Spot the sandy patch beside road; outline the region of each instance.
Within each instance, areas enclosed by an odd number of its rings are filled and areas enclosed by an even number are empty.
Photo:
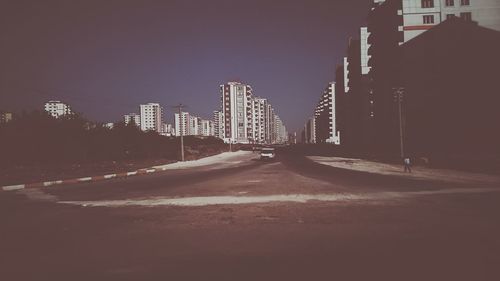
[[[398,165],[376,162],[360,159],[335,157],[309,156],[307,157],[317,163],[334,167],[339,168],[376,174],[404,176],[418,179],[443,181],[457,183],[478,183],[499,184],[500,187],[500,176],[489,175],[483,174],[443,169],[433,169],[422,167],[412,167],[412,173],[404,173],[403,169],[403,165]]]
[[[235,152],[226,152],[192,161],[179,162],[163,165],[152,167],[158,169],[162,169],[166,170],[173,169],[183,169],[204,166],[222,163],[229,163],[236,164],[241,163],[242,160],[240,158],[254,154],[249,151],[239,151]]]

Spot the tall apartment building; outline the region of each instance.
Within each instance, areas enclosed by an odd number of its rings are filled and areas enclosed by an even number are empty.
[[[315,139],[317,143],[330,143],[340,145],[340,133],[337,129],[336,102],[335,87],[335,82],[330,82],[325,90],[322,95],[316,107],[315,114]]]
[[[224,124],[224,141],[228,143],[252,143],[254,140],[253,134],[252,113],[252,88],[248,85],[237,82],[229,82],[220,86],[220,92],[222,99],[222,108]]]
[[[200,135],[203,136],[214,136],[214,127],[213,122],[214,121],[201,119],[200,125],[201,133]]]
[[[189,135],[201,135],[201,128],[200,124],[202,119],[196,116],[190,115],[189,124]]]
[[[132,122],[137,126],[140,127],[141,125],[141,115],[134,113],[130,113],[125,115],[124,116],[124,121],[126,125],[127,125]]]
[[[308,119],[304,127],[303,134],[303,142],[306,143],[311,144],[315,144],[316,142],[316,119],[313,117]]]
[[[140,105],[140,127],[142,131],[154,131],[160,133],[162,132],[162,109],[159,103],[149,103]]]
[[[343,60],[343,77],[344,93],[348,93],[349,91],[349,64],[348,57],[344,57]]]
[[[275,143],[275,129],[274,131],[275,125],[275,114],[274,109],[270,103],[269,102],[266,106],[265,111],[265,119],[266,117],[265,123],[266,139],[266,143],[270,144]]]
[[[267,103],[268,105],[267,99],[256,97],[252,99],[252,119],[254,142],[257,143],[266,143],[266,124],[267,118],[266,113]]]
[[[214,111],[213,114],[213,122],[214,132],[214,136],[221,139],[224,139],[224,123],[223,112],[221,111]]]
[[[190,112],[181,112],[181,114],[177,113],[176,112],[174,116],[175,122],[175,135],[177,136],[181,136],[191,135],[191,117],[189,113]]]
[[[171,124],[165,123],[163,123],[162,133],[160,133],[164,136],[166,136],[170,137],[175,135],[175,131]]]
[[[174,114],[175,124],[175,135],[178,136],[182,135],[185,136],[191,135],[192,136],[215,136],[214,128],[214,124],[212,120],[206,120],[199,117],[193,115],[188,112],[182,112],[181,114],[177,113]]]
[[[45,103],[45,108],[44,106],[45,111],[49,113],[52,117],[57,118],[64,116],[73,114],[73,113],[69,105],[60,101],[49,101]]]
[[[369,60],[371,57],[369,53],[369,49],[370,45],[368,41],[368,38],[370,34],[367,27],[362,27],[361,26],[359,35],[360,39],[360,44],[361,66],[361,74],[366,76],[369,72],[371,68],[369,65]]]
[[[288,140],[288,133],[285,126],[282,121],[280,117],[276,115],[275,118],[275,123],[276,139],[274,143],[281,144],[286,143]]]

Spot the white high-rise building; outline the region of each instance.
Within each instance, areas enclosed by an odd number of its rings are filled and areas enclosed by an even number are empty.
[[[190,114],[189,125],[189,135],[201,135],[201,128],[200,124],[201,118],[191,115]]]
[[[140,105],[140,127],[142,131],[154,131],[160,133],[162,132],[162,109],[159,103],[149,103],[147,104]]]
[[[170,136],[174,136],[175,135],[175,131],[171,124],[164,123],[163,125],[162,134],[162,135],[170,137]]]
[[[266,143],[266,113],[267,99],[256,97],[252,99],[252,119],[254,142],[257,143]]]
[[[214,136],[221,139],[224,139],[224,123],[223,112],[221,111],[214,111],[213,114],[213,122],[214,132]]]
[[[252,107],[252,103],[251,99],[252,95],[252,90],[250,86],[237,82],[229,82],[220,86],[220,91],[222,99],[222,108],[224,123],[224,141],[228,143],[253,143]]]
[[[124,121],[126,125],[127,125],[133,121],[136,126],[140,127],[141,123],[141,116],[138,114],[135,113],[132,113],[124,115]]]
[[[275,143],[282,144],[287,142],[288,140],[288,133],[282,121],[279,116],[276,116],[275,119],[276,120],[275,122],[276,138]]]
[[[361,61],[361,74],[364,75],[368,74],[371,68],[370,68],[369,64],[369,60],[371,57],[368,52],[370,45],[368,42],[368,38],[370,34],[367,27],[361,27],[360,30],[360,41]]]
[[[343,58],[344,76],[344,93],[348,93],[350,89],[348,85],[349,85],[349,61],[347,57],[345,57]]]
[[[49,101],[45,103],[45,111],[49,113],[52,117],[57,118],[64,116],[73,114],[73,113],[69,105],[60,101]]]
[[[200,128],[201,126],[201,135],[204,136],[214,136],[214,128],[213,123],[211,120],[207,120],[201,119]]]
[[[189,112],[182,112],[181,114],[177,113],[175,113],[175,135],[177,136],[181,136],[191,135],[191,126],[190,122],[191,118]]]

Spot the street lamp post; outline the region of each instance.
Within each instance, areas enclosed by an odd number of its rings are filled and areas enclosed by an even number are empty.
[[[399,127],[400,145],[400,152],[401,158],[404,158],[405,154],[404,153],[404,130],[403,126],[402,107],[402,102],[404,94],[405,89],[402,87],[398,87],[400,88],[393,88],[394,93],[394,97],[396,101],[398,104]]]

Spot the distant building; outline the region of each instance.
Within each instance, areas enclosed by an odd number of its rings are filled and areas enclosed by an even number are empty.
[[[316,142],[316,122],[314,117],[310,118],[310,120],[309,118],[304,127],[303,143],[311,144],[315,144]]]
[[[154,131],[158,133],[162,133],[162,109],[159,103],[149,103],[140,105],[140,127],[142,131]]]
[[[181,136],[191,135],[191,124],[190,122],[191,118],[189,112],[182,112],[181,114],[177,113],[174,114],[175,124],[175,135],[177,136]]]
[[[286,142],[288,138],[288,134],[284,125],[280,117],[276,114],[274,109],[267,99],[253,96],[252,92],[252,88],[248,85],[237,82],[229,82],[220,86],[220,90],[222,106],[222,112],[215,111],[213,119],[214,125],[214,135],[220,138],[223,138],[225,142],[251,144],[267,144],[282,143]]]
[[[49,113],[52,117],[57,118],[62,117],[60,116],[65,116],[73,114],[73,113],[69,105],[60,101],[50,101],[45,103],[45,108],[44,106],[45,111]]]
[[[340,145],[340,133],[337,129],[336,103],[335,86],[335,82],[330,82],[325,90],[322,95],[316,107],[315,114],[315,137],[316,143],[330,143]]]
[[[12,121],[13,117],[13,114],[9,112],[0,112],[0,124],[4,124],[9,122]]]
[[[189,125],[189,135],[193,135],[197,136],[201,135],[201,125],[200,127],[201,118],[191,115],[190,114]]]
[[[274,142],[274,143],[279,144],[283,144],[288,142],[288,133],[282,121],[279,116],[275,115],[275,124],[276,138]]]
[[[213,120],[214,136],[221,139],[224,139],[224,120],[222,111],[214,111],[213,114]]]
[[[124,115],[124,121],[126,125],[127,125],[132,122],[134,122],[135,125],[139,127],[141,126],[141,116],[139,114],[133,113],[128,114]]]
[[[164,123],[163,125],[162,132],[161,134],[165,136],[175,136],[175,131],[171,124]]]
[[[289,133],[288,136],[288,142],[291,144],[297,144],[297,133],[295,132],[293,133]]]
[[[204,136],[214,136],[214,130],[213,121],[209,120],[206,120],[202,119],[200,123],[201,131],[201,135]]]
[[[220,92],[222,99],[222,108],[224,124],[224,141],[228,143],[253,143],[252,104],[251,100],[252,96],[252,88],[248,85],[237,82],[229,82],[220,86]]]
[[[369,65],[369,60],[371,57],[368,52],[371,45],[369,44],[368,39],[370,34],[367,27],[361,27],[360,30],[360,40],[361,70],[361,74],[366,76],[369,72],[371,68]]]
[[[267,124],[266,123],[267,119],[266,110],[268,104],[267,99],[256,97],[252,99],[252,106],[253,108],[252,113],[252,117],[253,135],[255,143],[266,143],[266,128]]]
[[[111,123],[106,123],[102,125],[104,128],[113,129],[114,127],[114,123],[113,123],[109,122]]]

